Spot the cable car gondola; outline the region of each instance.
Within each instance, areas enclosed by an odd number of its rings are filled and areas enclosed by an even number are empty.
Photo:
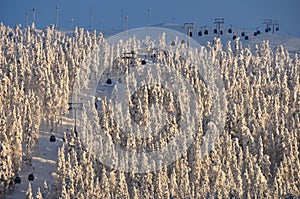
[[[193,33],[191,32],[189,32],[189,36],[192,37],[193,35]]]
[[[230,27],[228,30],[228,33],[232,34],[230,33],[232,33],[232,29]]]
[[[223,35],[223,31],[221,29],[220,31],[220,35]]]
[[[245,32],[242,32],[241,35],[243,37],[245,37]]]
[[[198,36],[202,36],[202,31],[199,31],[198,34]]]
[[[255,33],[252,35],[257,36],[257,32],[253,32]]]
[[[205,35],[208,35],[208,31],[207,28],[204,32]]]
[[[53,135],[51,135],[50,138],[50,142],[55,142],[56,141],[56,137]]]
[[[279,27],[275,27],[277,28],[274,30],[279,31]]]
[[[246,40],[250,39],[249,38],[246,34],[245,39]]]
[[[20,184],[21,183],[21,179],[18,175],[14,180],[15,184]]]
[[[236,35],[233,35],[232,39],[235,40],[236,40],[237,36],[236,38]]]
[[[28,177],[29,182],[30,181],[34,181],[34,175],[33,174],[29,174]]]
[[[214,34],[216,34],[218,33],[217,29],[214,29],[213,33],[214,31]]]
[[[146,65],[146,61],[144,60],[142,60],[141,63],[142,65]]]
[[[112,84],[112,80],[111,79],[107,79],[106,84],[108,84],[108,85]]]

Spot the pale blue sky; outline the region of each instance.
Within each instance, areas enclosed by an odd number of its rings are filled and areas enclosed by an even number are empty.
[[[227,23],[239,29],[244,28],[255,30],[258,25],[263,29],[262,21],[266,18],[271,18],[280,21],[280,34],[300,37],[300,0],[203,0],[152,0],[150,1],[140,0],[42,0],[0,0],[0,20],[6,25],[13,26],[18,23],[25,25],[25,16],[26,10],[30,12],[29,20],[31,21],[32,17],[32,9],[36,8],[36,26],[41,29],[47,25],[55,23],[55,7],[59,4],[59,28],[68,30],[71,26],[70,20],[72,17],[77,25],[88,28],[90,23],[90,9],[93,9],[94,13],[93,28],[99,29],[101,20],[103,25],[103,29],[121,29],[121,9],[123,9],[123,16],[129,16],[128,25],[130,29],[147,25],[147,10],[150,9],[150,24],[167,23],[172,23],[174,18],[175,23],[183,24],[185,22],[194,22],[199,25],[213,26],[213,19],[219,17],[224,17]]]

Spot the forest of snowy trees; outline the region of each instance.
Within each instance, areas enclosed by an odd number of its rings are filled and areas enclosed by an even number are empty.
[[[222,109],[227,114],[224,129],[219,133],[219,137],[210,153],[201,157],[201,139],[196,139],[194,144],[173,163],[159,170],[146,173],[129,173],[117,170],[104,165],[86,149],[80,138],[71,131],[64,133],[64,142],[58,153],[56,177],[56,182],[51,185],[45,181],[44,186],[39,189],[37,193],[33,193],[30,184],[26,195],[27,199],[74,198],[225,198],[291,198],[300,196],[300,114],[300,63],[298,57],[290,57],[287,51],[281,46],[271,50],[269,41],[263,41],[253,49],[244,47],[238,39],[224,47],[218,39],[204,47],[216,67],[221,71],[227,103]],[[103,34],[91,33],[83,29],[76,28],[71,36],[56,30],[51,26],[41,31],[32,26],[22,29],[18,26],[13,28],[0,24],[0,176],[0,198],[13,191],[15,184],[15,177],[19,174],[22,163],[31,164],[31,155],[36,148],[43,122],[51,127],[58,122],[57,117],[68,112],[68,104],[75,80],[74,78],[81,70],[82,64],[92,51],[97,50],[98,45],[104,41]],[[119,135],[107,116],[101,119],[100,125],[107,131],[113,140],[120,140]],[[203,88],[199,80],[190,80],[198,83],[199,88]],[[210,104],[210,99],[203,98],[203,102]],[[137,144],[133,139],[131,144]]]

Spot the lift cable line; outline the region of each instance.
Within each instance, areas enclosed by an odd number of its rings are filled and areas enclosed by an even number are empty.
[[[246,40],[250,39],[249,31],[248,33],[245,28],[241,31],[234,31],[231,24],[226,23],[224,18],[216,18],[213,24],[217,24],[215,28],[211,27],[207,26],[198,26],[194,24],[196,23],[184,23],[184,27],[187,31],[187,44],[189,47],[190,41],[190,37],[194,36],[193,35],[192,29],[198,29],[198,35],[199,37],[209,35],[210,33],[211,28],[212,28],[212,33],[214,34],[218,34],[218,38],[227,32],[228,34],[232,34],[232,39],[234,40],[238,37],[238,33],[240,36]],[[273,28],[273,32],[275,31],[279,31],[278,22],[272,20],[272,24],[271,22],[267,21],[268,28],[271,32],[271,25]],[[258,26],[253,33],[255,37],[261,34],[261,32]],[[221,26],[223,24],[224,24],[228,27],[222,27],[227,29],[225,33]],[[186,43],[186,41],[182,40],[181,43]],[[174,45],[176,43],[172,42],[173,46]]]

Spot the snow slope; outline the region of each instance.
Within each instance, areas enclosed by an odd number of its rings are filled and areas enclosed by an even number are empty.
[[[49,187],[55,182],[53,175],[56,171],[57,160],[58,148],[62,146],[63,140],[62,141],[63,136],[63,132],[60,130],[66,130],[66,128],[72,128],[72,120],[68,119],[67,117],[63,117],[63,125],[56,125],[52,131],[52,127],[44,123],[42,128],[38,142],[38,146],[36,150],[33,154],[32,161],[32,166],[26,166],[23,161],[22,168],[19,176],[21,177],[21,183],[15,185],[15,190],[10,194],[5,197],[8,199],[20,199],[25,198],[28,187],[29,182],[28,177],[29,174],[33,173],[35,177],[34,181],[30,181],[32,189],[33,194],[35,194],[40,186],[42,192],[42,190],[45,179]],[[56,137],[56,142],[50,142],[50,136],[53,135]],[[72,116],[69,117],[72,118]]]

